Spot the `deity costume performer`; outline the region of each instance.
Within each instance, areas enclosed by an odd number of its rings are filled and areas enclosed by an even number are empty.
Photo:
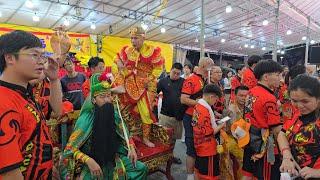
[[[147,175],[147,168],[144,163],[137,161],[134,143],[122,118],[120,113],[119,104],[116,97],[114,101],[111,93],[119,93],[115,89],[118,87],[112,88],[110,74],[103,73],[105,74],[94,74],[91,78],[91,95],[86,100],[82,108],[78,119],[64,151],[62,163],[64,167],[62,169],[62,179],[74,179],[80,176],[80,179],[88,180],[90,179],[119,180],[145,180]],[[92,163],[95,167],[99,166],[98,172],[94,169]]]
[[[126,109],[130,114],[134,116],[134,119],[142,121],[143,139],[144,144],[150,147],[154,147],[153,143],[149,141],[150,138],[151,124],[156,121],[155,117],[152,112],[152,103],[154,102],[156,95],[156,90],[157,76],[161,73],[164,59],[161,55],[161,49],[144,43],[145,35],[145,31],[139,27],[135,27],[130,30],[131,42],[133,47],[126,46],[116,55],[115,62],[118,67],[118,71],[115,75],[115,84],[123,86],[127,90],[125,94],[121,95],[121,109]]]

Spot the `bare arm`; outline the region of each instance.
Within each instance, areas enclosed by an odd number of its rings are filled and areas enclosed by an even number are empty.
[[[276,126],[272,128],[271,127],[272,134],[273,132],[274,137],[278,137],[278,135],[281,131],[282,127],[282,125],[277,125],[279,126]]]
[[[279,145],[279,149],[282,151],[284,159],[285,158],[292,159],[293,157],[289,148],[290,148],[290,146],[286,136],[284,132],[279,132],[277,139],[278,145]],[[285,150],[286,149],[288,150]]]
[[[62,95],[61,84],[59,79],[52,81],[50,81],[50,93],[49,102],[52,108],[52,109],[57,116],[60,116],[62,113]]]
[[[221,129],[225,127],[226,123],[225,123],[218,125],[214,130],[214,135],[218,133]]]
[[[291,153],[290,146],[286,136],[284,132],[281,132],[278,134],[277,141],[283,157],[282,163],[280,167],[280,172],[287,172],[296,176],[300,175],[299,174],[300,169],[301,170],[299,166],[294,159]]]
[[[184,105],[192,106],[192,107],[196,105],[197,103],[197,101],[190,98],[190,95],[182,94],[181,95],[181,99],[180,97],[181,104],[186,104]]]
[[[11,179],[18,180],[22,180],[24,179],[20,170],[19,169],[19,168],[12,170],[3,174],[1,174],[2,180],[13,180]]]

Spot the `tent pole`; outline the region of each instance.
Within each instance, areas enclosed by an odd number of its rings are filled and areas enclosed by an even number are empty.
[[[277,44],[278,36],[279,20],[279,12],[280,4],[280,0],[277,0],[277,2],[275,12],[276,17],[275,21],[274,30],[274,38],[273,53],[273,61],[277,61],[277,50],[278,46]]]
[[[305,65],[306,65],[308,64],[309,54],[310,38],[311,40],[310,33],[310,27],[311,19],[309,15],[308,20],[307,35],[306,45],[305,54]]]
[[[204,26],[205,21],[204,18],[204,0],[202,0],[201,5],[201,25],[200,30],[201,28],[200,43],[200,58],[203,57],[204,57],[204,45],[205,47],[204,42],[205,31]]]

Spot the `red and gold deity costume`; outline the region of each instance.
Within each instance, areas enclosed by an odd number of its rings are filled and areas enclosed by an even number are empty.
[[[121,104],[122,108],[129,107],[131,114],[142,120],[143,126],[143,131],[144,137],[147,137],[150,132],[150,125],[156,120],[152,112],[152,104],[155,99],[156,95],[156,90],[157,76],[161,73],[164,60],[161,54],[161,48],[150,46],[152,45],[143,44],[139,51],[132,47],[126,46],[118,53],[115,59],[115,63],[121,61],[124,66],[115,76],[115,84],[124,86],[126,93],[121,96]]]

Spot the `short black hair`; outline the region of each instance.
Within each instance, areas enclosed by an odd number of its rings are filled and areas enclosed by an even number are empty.
[[[257,63],[256,67],[254,69],[254,73],[255,77],[259,80],[261,80],[261,79],[264,74],[271,73],[282,72],[282,66],[278,63],[272,60],[261,60],[261,61]]]
[[[238,74],[238,71],[242,70],[245,66],[244,64],[240,64],[236,66],[235,69]]]
[[[188,67],[191,71],[192,73],[193,71],[193,65],[189,63],[187,64],[185,64],[184,67]]]
[[[290,82],[289,89],[289,94],[291,91],[295,91],[299,89],[308,94],[309,96],[314,97],[318,99],[320,99],[320,81],[316,78],[312,76],[310,76],[306,74],[300,74]]]
[[[219,97],[223,96],[222,95],[222,92],[220,87],[214,84],[209,84],[205,86],[203,90],[203,94],[214,94],[218,96]]]
[[[13,54],[18,52],[22,49],[24,48],[28,49],[37,47],[41,48],[43,47],[41,42],[40,39],[31,33],[24,31],[20,30],[16,30],[14,31],[0,36],[0,72],[3,72],[6,67],[5,56],[5,54]]]
[[[247,62],[249,67],[251,67],[255,64],[256,64],[263,59],[262,58],[262,57],[257,55],[253,55],[249,57],[248,62]]]
[[[249,90],[249,88],[247,86],[241,85],[235,88],[235,94],[238,94],[238,91],[241,90]]]
[[[288,76],[292,79],[293,79],[299,75],[301,74],[305,74],[306,72],[306,67],[303,65],[296,65],[294,66],[289,69]]]
[[[100,62],[104,63],[104,60],[102,58],[98,57],[91,57],[88,62],[88,67],[91,68],[95,68]]]
[[[177,62],[173,64],[171,69],[177,69],[182,71],[183,67],[181,63],[180,63]]]

